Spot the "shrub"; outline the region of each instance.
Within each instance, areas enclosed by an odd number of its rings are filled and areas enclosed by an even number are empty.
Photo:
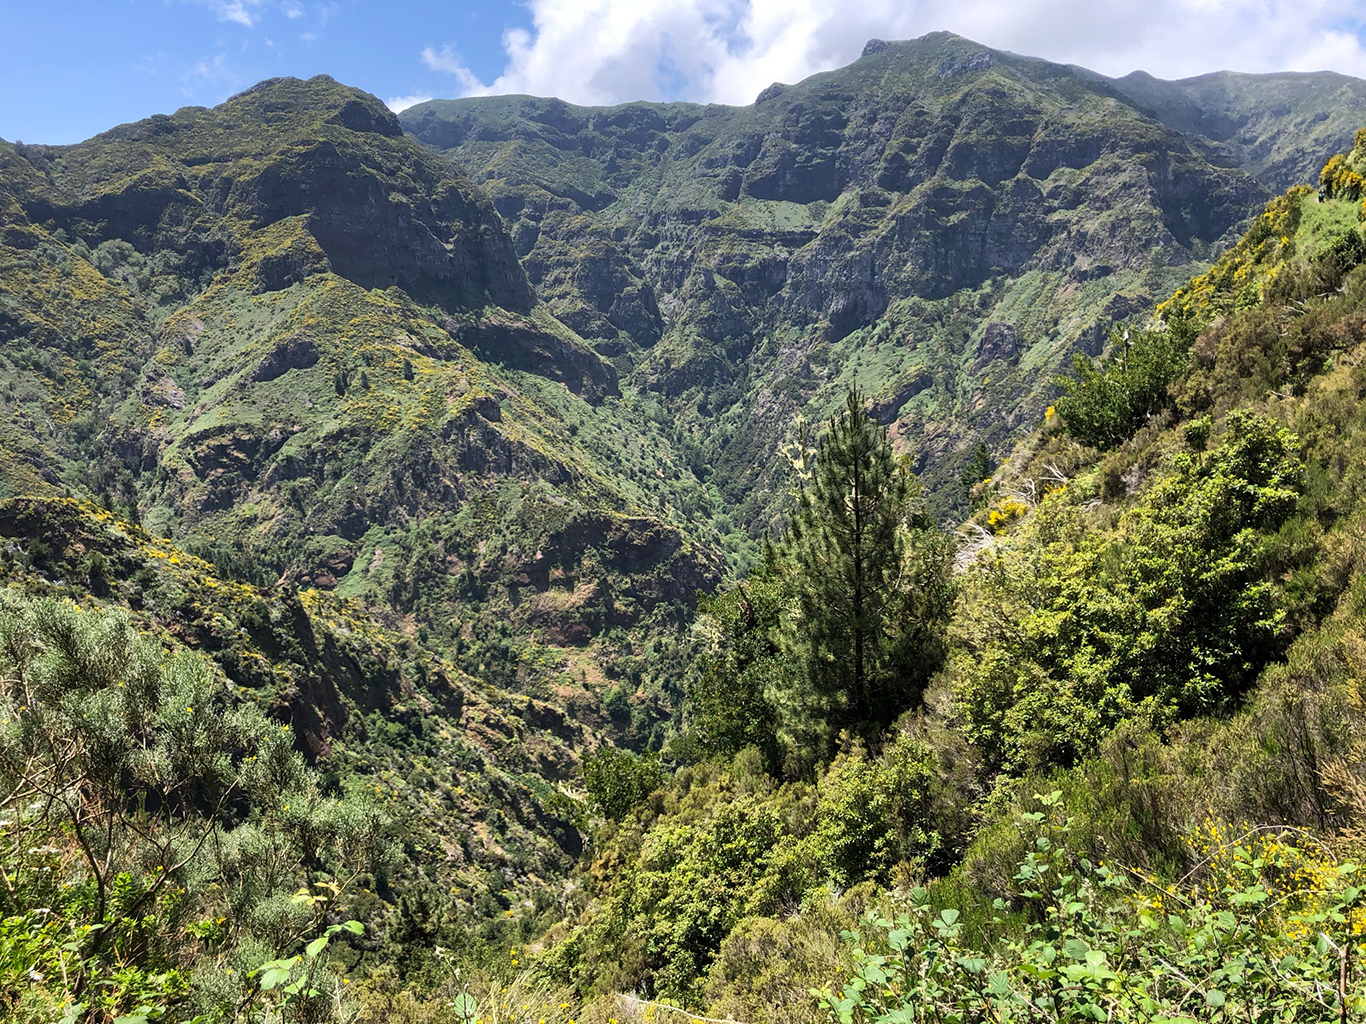
[[[599,809],[609,820],[620,821],[643,802],[661,783],[661,773],[657,759],[605,745],[594,753],[582,758],[582,772],[589,795]]]
[[[293,750],[289,728],[268,721],[253,704],[242,704],[202,659],[185,652],[170,656],[118,614],[79,611],[68,602],[0,600],[0,855],[5,871],[0,907],[0,1011],[40,981],[51,986],[56,1001],[97,1016],[154,1017],[179,1004],[198,999],[207,1011],[243,1005],[255,992],[248,971],[316,936],[357,873],[372,867],[383,845],[383,821],[368,808],[322,797],[315,777]],[[317,994],[315,1010],[330,1004],[331,991]],[[289,994],[305,1004],[316,998],[301,989]]]
[[[1201,870],[1173,886],[1090,861],[1069,848],[1070,824],[1057,792],[1036,798],[1044,809],[1024,815],[1019,823],[1032,840],[1017,869],[1013,893],[994,902],[991,926],[975,941],[965,929],[959,908],[933,906],[927,889],[913,889],[900,913],[866,912],[858,928],[843,932],[849,977],[811,991],[833,1024],[904,1024],[924,1020],[1040,1019],[1066,1021],[1241,1019],[1301,1021],[1340,1020],[1366,1007],[1366,977],[1351,952],[1357,932],[1366,924],[1364,870],[1318,844],[1283,830],[1205,825]]]
[[[1099,365],[1079,352],[1074,358],[1074,377],[1060,376],[1057,381],[1063,392],[1055,406],[1070,434],[1083,443],[1101,449],[1113,447],[1131,436],[1136,428],[1169,405],[1168,388],[1184,368],[1187,346],[1178,330],[1141,331],[1131,338],[1127,331],[1122,339],[1113,339],[1113,345],[1124,344],[1122,352]]]

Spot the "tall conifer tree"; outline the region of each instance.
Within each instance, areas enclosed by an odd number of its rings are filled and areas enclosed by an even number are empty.
[[[824,721],[827,738],[843,727],[874,734],[915,703],[943,656],[943,631],[951,601],[947,542],[921,509],[918,484],[905,460],[895,456],[885,429],[865,415],[862,396],[855,389],[848,394],[844,411],[833,418],[804,478],[786,544],[797,576],[799,613],[790,636],[804,675],[805,704]]]

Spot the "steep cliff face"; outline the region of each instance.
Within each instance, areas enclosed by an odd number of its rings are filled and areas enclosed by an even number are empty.
[[[1203,138],[1188,138],[1109,82],[1087,72],[991,50],[943,32],[906,43],[872,42],[854,65],[789,86],[775,85],[744,108],[638,104],[599,110],[526,97],[433,101],[404,112],[403,126],[491,189],[533,277],[587,322],[601,318],[629,336],[635,385],[665,395],[677,420],[695,432],[723,487],[756,526],[769,520],[780,487],[766,467],[797,413],[823,414],[848,384],[857,383],[884,406],[902,378],[928,369],[937,383],[917,393],[895,419],[902,445],[915,452],[943,511],[958,503],[957,464],[982,439],[1003,449],[1012,431],[1034,421],[1049,402],[1054,371],[1110,323],[1116,294],[1127,313],[1138,313],[1234,231],[1270,195],[1265,186]],[[990,322],[1007,323],[1018,337],[1018,359],[980,359],[982,335]],[[661,316],[622,316],[618,295]]]
[[[204,267],[221,270],[241,253],[247,234],[299,216],[337,274],[364,287],[402,286],[426,291],[452,309],[489,303],[525,313],[535,300],[490,204],[469,182],[404,139],[396,118],[376,99],[321,76],[307,81],[280,79],[263,82],[213,109],[191,108],[117,128],[79,145],[43,150],[50,187],[30,205],[34,219],[53,224],[93,246],[119,238],[141,251],[189,250]]]
[[[1350,147],[1353,135],[1366,121],[1366,82],[1333,72],[1256,74],[1220,72],[1177,81],[1162,81],[1140,71],[1110,82],[1114,88],[1176,130],[1205,141],[1215,159],[1233,162],[1276,191],[1316,181],[1319,171],[1331,155]]]
[[[998,52],[940,32],[910,43],[873,41],[853,65],[791,86],[772,85],[749,107],[635,103],[602,110],[521,96],[428,102],[403,113],[403,127],[490,187],[535,280],[549,282],[558,302],[623,330],[636,385],[667,397],[673,416],[696,435],[722,486],[754,527],[770,521],[770,498],[784,491],[764,468],[798,412],[821,416],[854,381],[882,408],[926,369],[934,376],[893,418],[901,443],[915,453],[941,510],[956,507],[960,460],[982,440],[1000,451],[1049,404],[1054,373],[1076,351],[1094,351],[1114,318],[1138,315],[1231,237],[1286,176],[1308,176],[1322,162],[1315,145],[1337,150],[1365,112],[1353,78],[1219,75],[1173,84],[1134,76],[1114,82],[1083,70]],[[661,325],[611,317],[611,286],[657,304]],[[1019,342],[1014,360],[981,359],[983,334],[993,321],[1009,325]],[[575,252],[612,245],[612,266]],[[552,234],[538,230],[549,207],[558,213]]]
[[[6,494],[91,494],[138,516],[147,528],[270,581],[279,576],[360,598],[398,623],[477,654],[485,632],[515,620],[527,645],[567,638],[583,646],[579,621],[634,626],[684,605],[717,575],[716,539],[707,525],[711,499],[651,420],[622,397],[616,370],[576,329],[612,355],[625,330],[647,339],[660,314],[631,266],[605,237],[597,261],[548,258],[534,268],[552,304],[541,302],[491,198],[446,162],[403,134],[397,119],[374,97],[321,78],[267,81],[213,109],[193,108],[123,126],[73,147],[0,147],[0,468]],[[559,565],[561,577],[524,581],[520,555],[533,505],[566,520],[620,517],[669,539],[655,554],[611,565],[611,586],[556,617],[607,540],[588,542],[547,530],[543,560]],[[590,272],[609,284],[584,286],[607,312],[563,300],[556,284]],[[543,595],[538,615],[514,611],[534,595]],[[560,212],[540,232],[550,240]]]

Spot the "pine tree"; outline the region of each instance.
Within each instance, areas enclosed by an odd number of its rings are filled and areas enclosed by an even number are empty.
[[[844,411],[832,419],[801,486],[786,545],[797,579],[798,613],[788,636],[801,669],[802,703],[819,722],[828,742],[841,727],[871,734],[883,729],[921,698],[927,680],[943,659],[943,632],[951,602],[947,541],[921,509],[918,484],[905,461],[894,454],[885,430],[864,413],[862,396],[851,390]]]

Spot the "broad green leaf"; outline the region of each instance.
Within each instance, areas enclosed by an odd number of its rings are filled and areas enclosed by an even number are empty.
[[[1063,944],[1063,951],[1064,955],[1071,959],[1078,960],[1084,960],[1090,948],[1087,943],[1078,939],[1073,938],[1065,940]]]
[[[260,979],[260,985],[262,989],[267,991],[272,990],[286,983],[291,973],[289,969],[276,967],[263,972]]]
[[[472,1020],[476,1017],[478,1010],[478,1005],[474,997],[467,993],[462,993],[454,998],[450,1004],[455,1014],[465,1020]]]

